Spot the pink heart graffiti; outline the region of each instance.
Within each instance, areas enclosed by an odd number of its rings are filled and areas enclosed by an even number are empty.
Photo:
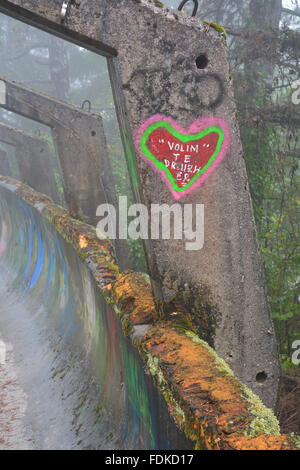
[[[216,169],[227,153],[229,146],[229,129],[227,123],[219,118],[202,118],[194,121],[190,127],[186,129],[182,128],[171,118],[158,114],[145,121],[138,131],[135,142],[138,153],[154,170],[158,172],[166,183],[175,199],[182,198],[201,185],[212,172]]]

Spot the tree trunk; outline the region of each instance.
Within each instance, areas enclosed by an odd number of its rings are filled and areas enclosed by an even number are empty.
[[[251,0],[249,5],[250,19],[250,24],[253,24],[254,28],[257,29],[273,28],[277,30],[280,22],[282,9],[282,0]]]
[[[57,99],[66,100],[68,99],[70,85],[69,72],[69,63],[67,51],[65,43],[59,39],[53,36],[49,37],[49,59],[50,75],[54,88],[54,95]]]

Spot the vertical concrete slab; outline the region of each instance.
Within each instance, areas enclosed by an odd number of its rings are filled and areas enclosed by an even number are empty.
[[[55,33],[105,53],[104,45],[118,51],[118,57],[110,61],[111,75],[115,80],[114,86],[125,145],[132,171],[134,167],[133,134],[136,145],[137,167],[141,182],[141,198],[150,210],[152,204],[203,204],[205,208],[205,246],[197,251],[187,251],[184,240],[148,242],[148,253],[156,295],[164,303],[192,313],[198,332],[213,345],[221,356],[228,361],[238,376],[260,395],[268,406],[275,405],[279,372],[276,342],[265,291],[265,285],[259,253],[249,190],[236,116],[236,112],[224,36],[208,25],[162,8],[160,2],[139,0],[83,0],[78,4],[70,4],[63,26],[60,19],[61,0],[35,2],[31,0],[2,1],[0,9]],[[162,149],[161,145],[175,145],[174,137],[178,137],[181,145],[191,142],[207,150],[193,151],[188,164],[202,168],[195,174],[197,181],[183,180],[176,176],[176,162],[170,148]],[[179,162],[187,155],[191,155],[191,149],[178,146]],[[165,160],[169,160],[171,171],[167,173]],[[181,170],[184,175],[190,171]]]
[[[49,151],[47,143],[42,139],[35,136],[27,132],[19,130],[7,125],[0,124],[0,141],[15,147],[15,152],[20,178],[27,184],[38,191],[43,193],[52,198],[55,203],[60,203],[61,199],[59,195],[57,184],[55,180],[51,165],[51,155]],[[5,172],[1,174],[8,176]]]
[[[115,203],[115,197],[114,186],[108,158],[106,144],[101,117],[82,111],[77,108],[26,87],[0,76],[0,82],[5,90],[5,98],[0,106],[4,108],[46,125],[52,129],[53,137],[63,175],[65,194],[67,203],[73,215],[81,215],[91,224],[96,224],[96,210],[99,204],[107,202]]]
[[[4,149],[0,149],[0,174],[4,175],[5,176],[12,176],[10,167],[9,162],[8,154]]]

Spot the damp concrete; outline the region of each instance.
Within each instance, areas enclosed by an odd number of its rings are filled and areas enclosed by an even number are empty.
[[[23,450],[70,449],[78,444],[75,433],[69,431],[72,410],[63,406],[63,383],[55,382],[51,377],[54,356],[43,336],[43,332],[36,329],[26,302],[22,296],[10,288],[9,282],[10,276],[3,267],[0,271],[0,296],[1,300],[0,321],[0,339],[2,347],[2,360],[0,366],[0,403],[1,407],[0,420],[0,450]],[[36,312],[37,317],[40,312]]]
[[[26,427],[24,420],[27,404],[27,396],[20,383],[17,370],[17,366],[15,360],[13,347],[11,343],[4,343],[2,334],[0,332],[0,341],[2,350],[6,352],[3,355],[3,359],[0,364],[0,450],[29,450],[34,448],[34,444],[32,434]],[[3,317],[3,310],[1,307],[0,316]]]

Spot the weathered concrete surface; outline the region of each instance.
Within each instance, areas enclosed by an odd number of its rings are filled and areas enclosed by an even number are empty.
[[[2,179],[0,194],[0,293],[1,300],[0,321],[1,340],[13,346],[14,362],[10,362],[10,351],[4,365],[12,371],[10,375],[0,368],[0,383],[5,382],[6,389],[0,389],[0,401],[4,401],[4,420],[0,422],[0,447],[46,449],[191,449],[193,445],[176,426],[169,414],[163,398],[155,388],[152,377],[145,374],[143,363],[136,350],[121,329],[121,324],[111,306],[105,302],[99,292],[115,281],[111,243],[107,241],[99,242],[93,228],[70,218],[67,211],[55,205],[46,197],[12,180]],[[18,396],[18,405],[12,410]],[[6,383],[13,377],[15,382]]]
[[[0,171],[2,175],[11,176],[13,176],[11,172],[11,170],[9,162],[9,158],[8,154],[5,150],[1,149],[0,150]]]
[[[178,424],[195,443],[197,449],[220,450],[287,450],[295,447],[292,437],[280,435],[277,421],[271,411],[266,409],[258,398],[246,387],[237,380],[225,362],[220,359],[209,346],[196,335],[190,331],[186,330],[181,331],[171,323],[161,323],[149,330],[142,342],[149,368],[155,377],[169,405],[169,410]]]
[[[243,159],[224,38],[208,25],[160,7],[159,3],[131,0],[85,0],[70,6],[63,26],[60,18],[61,0],[15,0],[1,2],[0,9],[39,26],[94,49],[98,46],[100,52],[104,44],[118,52],[118,58],[110,62],[110,66],[124,142],[131,164],[133,182],[137,185],[134,169],[132,138],[145,120],[157,113],[173,118],[183,127],[188,127],[198,118],[216,117],[224,119],[230,128],[230,148],[227,155],[214,173],[197,189],[180,201],[194,204],[201,203],[205,205],[205,246],[199,252],[186,252],[183,241],[154,241],[147,246],[155,293],[162,302],[169,302],[174,297],[173,305],[192,314],[199,333],[230,363],[236,374],[261,396],[267,405],[274,406],[277,392],[279,370],[275,337],[265,293],[265,287],[259,255],[246,171]],[[153,203],[173,204],[174,200],[164,182],[142,159],[138,159],[138,171],[141,178],[141,195],[148,207]],[[196,61],[199,54],[206,54],[209,64],[202,70],[197,68]],[[261,376],[267,377],[263,383],[256,381]]]
[[[163,300],[169,302],[173,291],[176,308],[192,313],[200,335],[216,348],[217,352],[231,364],[236,374],[263,398],[268,405],[274,406],[276,398],[279,370],[275,336],[266,299],[264,281],[259,257],[253,216],[247,178],[236,119],[233,92],[231,86],[224,38],[196,20],[179,20],[172,14],[155,7],[126,1],[116,2],[104,2],[101,19],[95,27],[99,37],[118,49],[118,65],[132,131],[135,136],[143,121],[157,113],[167,115],[187,129],[198,118],[215,117],[225,119],[230,129],[230,150],[215,172],[198,188],[185,197],[179,203],[205,204],[205,244],[203,249],[197,252],[185,251],[185,241],[152,241],[150,254],[153,272],[158,287],[163,286]],[[138,159],[139,173],[141,177],[143,198],[149,208],[152,203],[166,203],[171,205],[175,202],[164,182],[142,159]],[[209,63],[205,70],[197,69],[195,62],[200,53],[206,53]],[[263,371],[268,379],[263,383],[258,383],[256,376]],[[69,26],[79,25],[78,17],[73,20],[70,12]],[[88,18],[84,10],[85,5],[81,5],[80,13]],[[89,3],[89,14],[93,4]]]
[[[110,242],[97,240],[95,229],[71,218],[66,211],[55,205],[46,197],[10,178],[0,176],[0,215],[1,225],[0,248],[1,270],[6,282],[0,282],[2,305],[9,308],[0,315],[0,330],[5,337],[5,341],[14,343],[19,367],[18,379],[27,395],[27,424],[36,429],[33,438],[34,448],[149,448],[165,446],[167,441],[169,448],[191,448],[191,441],[197,449],[274,450],[296,449],[299,444],[299,437],[280,435],[277,419],[248,388],[235,378],[227,364],[185,324],[180,322],[177,312],[172,312],[170,322],[157,321],[149,283],[138,283],[139,275],[132,273],[117,274],[118,268],[112,255]],[[133,346],[138,350],[159,390],[158,400],[152,385],[144,376],[143,365],[134,354]],[[184,440],[171,424],[159,396],[164,397],[171,415],[188,440]],[[107,302],[120,317],[123,333],[113,311],[107,308],[97,293],[101,292]]]
[[[24,449],[29,451],[32,447],[32,443],[28,434],[28,431],[25,426],[23,420],[27,405],[26,395],[19,382],[16,372],[16,364],[12,345],[4,343],[2,335],[0,335],[2,346],[5,346],[5,356],[4,360],[0,362],[0,407],[1,411],[0,416],[0,450],[19,450]],[[2,310],[0,314],[1,319],[8,313]],[[1,294],[3,294],[3,279],[1,279]]]
[[[61,203],[61,198],[58,191],[57,184],[54,177],[51,154],[50,154],[47,142],[40,138],[31,134],[0,123],[0,141],[15,147],[15,154],[19,173],[21,180],[38,191],[43,193],[52,198],[55,203]],[[10,173],[2,173],[13,177]]]
[[[0,79],[4,85],[6,90],[5,102],[0,103],[1,107],[19,114],[48,126],[52,129],[53,137],[62,172],[66,201],[72,214],[83,217],[88,223],[96,224],[96,210],[99,204],[109,202],[116,204],[113,181],[108,157],[102,121],[100,116],[87,113],[77,108],[26,87],[0,76]],[[42,192],[47,193],[46,189]]]

